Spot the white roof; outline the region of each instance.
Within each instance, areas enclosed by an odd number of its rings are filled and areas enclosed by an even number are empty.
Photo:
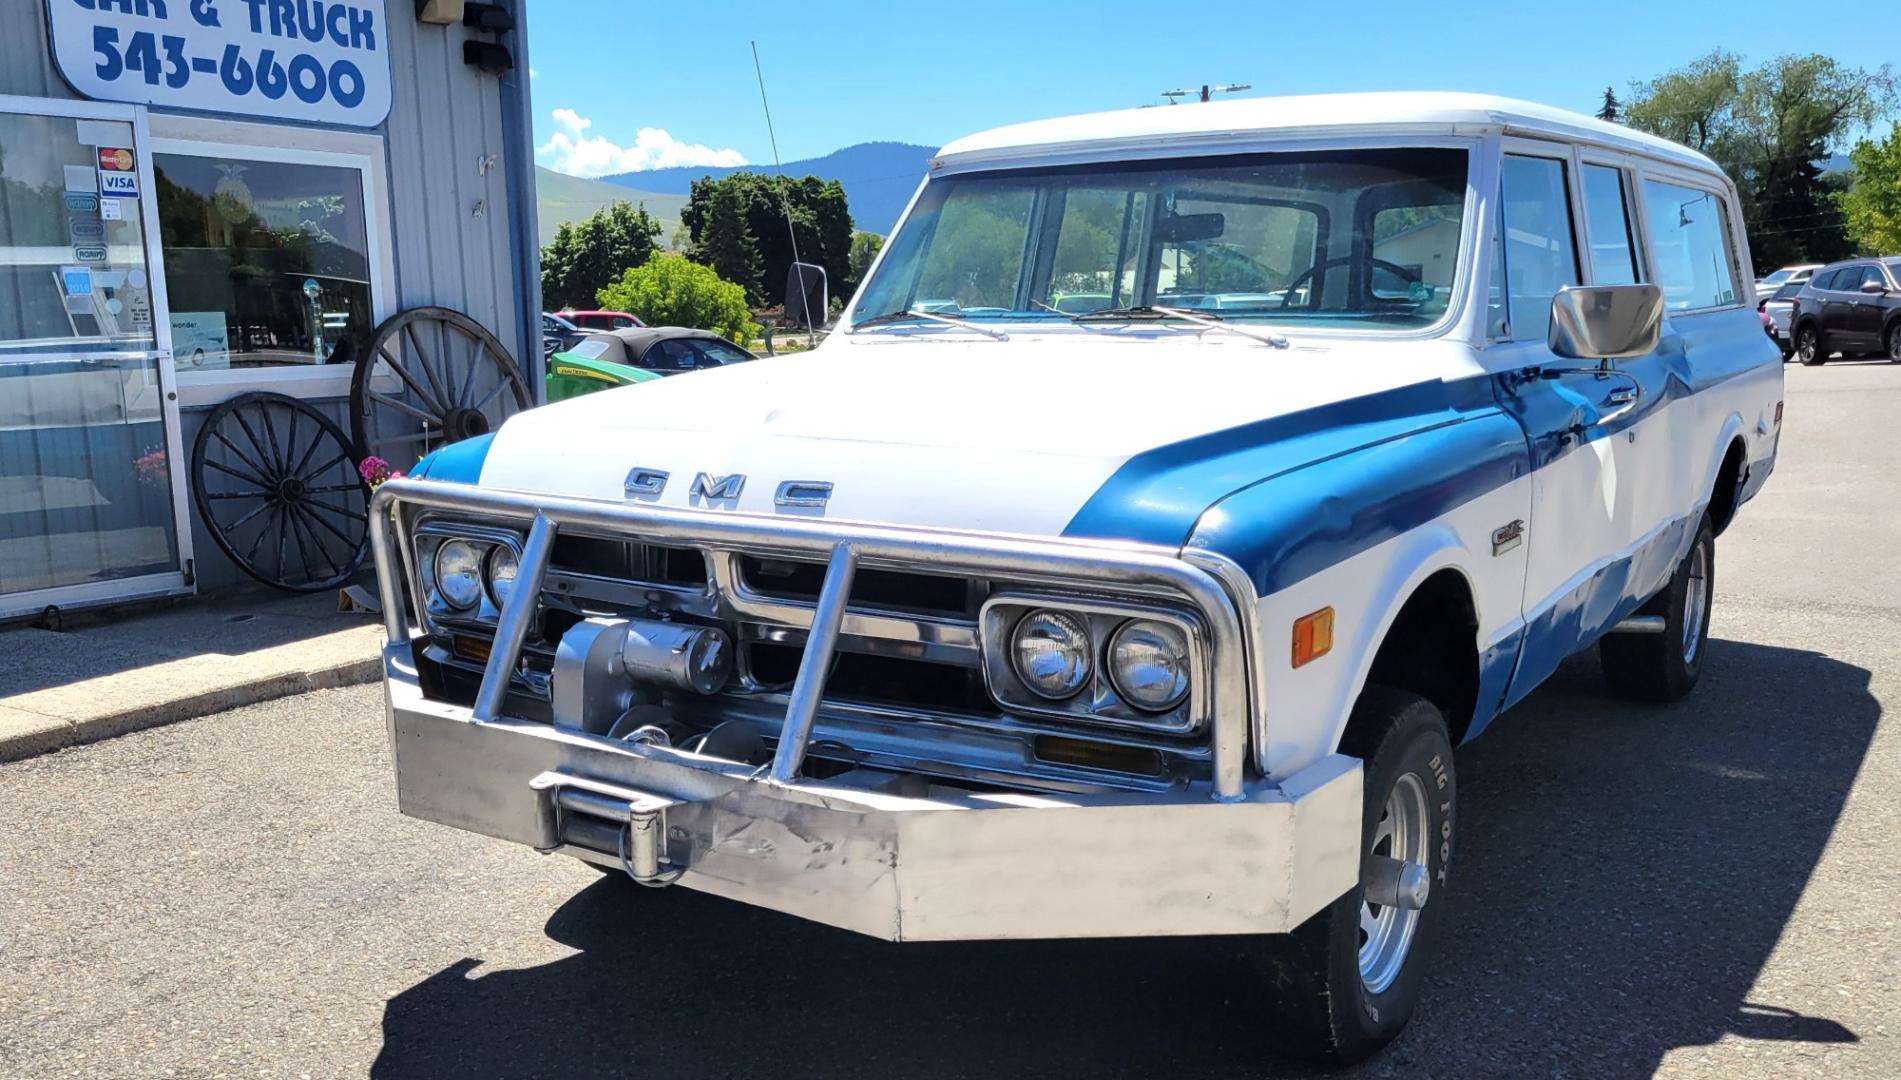
[[[1275,137],[1380,133],[1452,133],[1488,127],[1590,143],[1664,159],[1711,172],[1721,171],[1708,157],[1685,146],[1618,124],[1529,102],[1490,95],[1442,92],[1381,92],[1227,99],[1206,103],[1146,107],[1035,121],[993,129],[961,138],[943,147],[932,167],[954,168],[1056,156],[1088,157],[1138,146],[1215,147]]]

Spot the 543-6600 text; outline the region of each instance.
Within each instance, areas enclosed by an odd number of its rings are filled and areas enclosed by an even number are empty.
[[[162,82],[174,89],[183,88],[195,76],[217,77],[232,96],[245,96],[254,92],[274,101],[289,93],[307,104],[316,104],[328,96],[347,109],[362,103],[366,86],[362,72],[351,60],[339,59],[327,65],[307,53],[294,53],[285,58],[269,47],[259,50],[253,61],[235,44],[227,44],[218,58],[187,56],[185,38],[142,31],[131,34],[121,47],[121,35],[116,27],[95,26],[93,37],[97,76],[113,82],[135,72],[150,86]]]

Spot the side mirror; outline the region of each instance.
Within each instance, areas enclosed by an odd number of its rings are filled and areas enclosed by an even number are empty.
[[[1885,286],[1879,282],[1873,281],[1863,281],[1860,286],[1860,292],[1867,294],[1884,294],[1888,291]]]
[[[787,322],[814,331],[822,326],[828,318],[829,304],[826,274],[823,268],[814,264],[795,262],[789,266],[784,296],[784,311]]]
[[[1553,297],[1548,335],[1548,346],[1556,355],[1570,359],[1613,359],[1643,356],[1657,349],[1664,310],[1662,290],[1654,284],[1564,287]]]

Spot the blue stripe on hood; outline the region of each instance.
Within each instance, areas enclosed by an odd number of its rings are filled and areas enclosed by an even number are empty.
[[[1173,443],[1131,457],[1085,504],[1064,529],[1064,536],[1125,539],[1170,546],[1184,545],[1204,511],[1240,489],[1379,443],[1469,418],[1477,410],[1496,411],[1488,375],[1452,381],[1433,379],[1294,412]]]
[[[408,475],[415,478],[474,485],[478,484],[485,460],[494,439],[492,432],[441,447],[425,456]]]

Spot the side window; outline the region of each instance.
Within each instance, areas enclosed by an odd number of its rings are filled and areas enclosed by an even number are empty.
[[[1607,285],[1634,284],[1638,279],[1635,249],[1621,172],[1617,168],[1585,163],[1581,170],[1586,219],[1590,237],[1590,258],[1594,283]]]
[[[659,342],[650,349],[643,361],[642,366],[656,370],[692,370],[699,366],[697,355],[686,340],[672,339]]]
[[[1813,290],[1822,291],[1829,289],[1836,272],[1832,270],[1823,270],[1815,273],[1806,285]]]
[[[1579,284],[1579,272],[1572,232],[1564,162],[1554,159],[1509,155],[1503,158],[1501,187],[1507,311],[1511,336],[1518,340],[1543,340],[1547,335],[1551,300],[1561,287]]]
[[[633,328],[636,325],[632,319],[623,317],[616,317],[611,320],[613,329]]]
[[[1886,279],[1878,267],[1871,264],[1863,267],[1857,288],[1863,287],[1870,283],[1875,284],[1885,289],[1887,285]]]
[[[1691,310],[1735,304],[1737,296],[1728,237],[1727,210],[1721,195],[1647,178],[1644,183],[1645,211],[1654,248],[1655,279],[1662,288],[1667,310]]]

